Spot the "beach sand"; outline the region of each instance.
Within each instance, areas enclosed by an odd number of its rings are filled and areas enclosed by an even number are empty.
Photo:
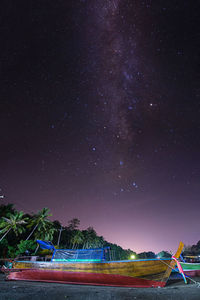
[[[151,300],[200,300],[200,282],[200,278],[194,278],[199,284],[194,284],[194,283],[185,285],[183,281],[169,283],[165,288],[132,288],[112,287],[94,286],[78,285],[36,282],[20,281],[5,281],[5,274],[0,274],[0,300],[38,300],[42,299],[55,300],[61,299],[66,300],[114,300]]]

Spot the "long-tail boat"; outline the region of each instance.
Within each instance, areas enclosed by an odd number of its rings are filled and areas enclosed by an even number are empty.
[[[51,261],[30,261],[20,260],[14,261],[11,269],[4,269],[4,272],[7,272],[7,280],[22,280],[37,281],[52,282],[76,284],[94,285],[113,286],[136,287],[164,287],[176,263],[173,258],[161,259],[144,259],[132,260],[110,261],[106,259],[107,248],[90,249],[70,250],[55,249],[53,245],[40,241],[37,242],[44,248],[53,250]],[[179,247],[174,257],[177,258],[179,257],[183,248],[183,243],[180,242]]]
[[[192,263],[184,262],[180,262],[180,264],[183,270],[184,274],[190,277],[196,277],[200,276],[200,263]]]
[[[183,256],[185,257],[180,256],[180,260],[179,263],[182,269],[184,274],[189,277],[200,277],[200,256],[198,255],[192,256]],[[181,275],[179,271],[178,271],[176,267],[172,272],[171,277],[172,278],[177,278],[177,279],[181,278]]]
[[[199,277],[200,275],[200,256],[198,255],[187,255],[183,257],[181,257],[183,261],[180,261],[181,266],[185,274],[190,277]]]

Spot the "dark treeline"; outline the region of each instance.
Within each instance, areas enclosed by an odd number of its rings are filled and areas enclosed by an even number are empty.
[[[36,240],[39,239],[52,242],[56,248],[71,249],[77,249],[106,247],[109,246],[111,250],[110,253],[110,259],[122,260],[125,259],[130,259],[137,256],[135,252],[130,249],[126,250],[117,245],[106,241],[103,236],[98,236],[93,227],[89,227],[84,230],[79,230],[80,223],[80,219],[74,218],[68,222],[67,226],[63,226],[58,220],[52,221],[48,218],[52,216],[48,208],[44,208],[40,211],[34,214],[27,214],[16,210],[12,204],[2,205],[0,205],[0,258],[10,257],[14,257],[25,254],[27,251],[31,254],[35,254],[38,250]]]
[[[153,252],[143,252],[138,254],[130,249],[126,250],[116,244],[110,243],[105,240],[103,236],[98,236],[93,227],[91,226],[84,230],[80,230],[80,220],[76,218],[71,219],[65,227],[58,220],[52,221],[48,218],[52,216],[48,208],[44,208],[40,211],[34,214],[27,214],[16,210],[12,204],[2,204],[0,207],[0,258],[11,257],[11,258],[28,253],[34,256],[38,250],[36,240],[39,239],[46,241],[51,241],[56,248],[69,249],[76,249],[110,247],[110,259],[115,260],[123,260],[139,258],[155,258],[156,254]],[[195,245],[185,247],[184,254],[187,255],[200,255],[200,241]],[[172,256],[167,251],[162,251],[156,255],[160,257],[160,258]]]

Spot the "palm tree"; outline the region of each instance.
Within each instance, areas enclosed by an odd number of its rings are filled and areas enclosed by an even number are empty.
[[[29,235],[26,239],[27,241],[30,238],[36,229],[40,232],[42,231],[44,232],[46,231],[46,227],[51,223],[52,223],[51,221],[47,219],[50,216],[52,216],[52,214],[49,214],[49,210],[48,208],[44,208],[36,214],[33,218],[28,226],[29,227],[35,226],[34,227]]]
[[[37,239],[40,239],[48,241],[52,241],[54,236],[54,234],[57,230],[54,226],[54,224],[49,220],[45,220],[45,222],[39,224],[37,229],[38,229],[35,235],[36,240]]]
[[[19,233],[21,234],[26,229],[22,226],[25,225],[27,223],[28,219],[27,217],[24,217],[24,215],[22,211],[18,212],[14,212],[13,214],[10,213],[8,217],[2,217],[2,219],[0,223],[0,228],[2,228],[0,231],[0,233],[4,233],[0,240],[1,242],[5,236],[12,230],[13,230],[17,237]]]
[[[79,230],[77,230],[75,234],[73,236],[71,240],[72,245],[73,243],[72,249],[76,248],[76,245],[79,245],[83,243],[84,237],[83,233]]]
[[[54,234],[57,230],[54,226],[54,225],[51,221],[47,220],[44,220],[46,221],[42,223],[44,224],[39,224],[37,228],[38,229],[35,235],[36,240],[37,239],[40,239],[44,240],[51,241],[53,240]],[[38,251],[39,245],[38,245],[36,249],[34,255]]]
[[[92,245],[92,248],[99,248],[103,247],[102,241],[101,241],[100,237],[96,236],[98,237],[94,237]]]
[[[96,243],[97,239],[97,235],[94,229],[92,228],[94,227],[88,227],[87,229],[83,231],[84,237],[85,238],[84,241],[85,239],[84,243],[83,248],[93,248]]]
[[[104,246],[106,242],[103,236],[98,236],[99,242],[99,247],[104,247]]]
[[[68,221],[68,230],[74,231],[72,230],[77,230],[80,224],[80,220],[77,218],[73,218],[72,220]]]

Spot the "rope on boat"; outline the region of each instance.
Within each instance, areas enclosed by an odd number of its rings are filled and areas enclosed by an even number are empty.
[[[200,283],[191,278],[192,277],[186,276],[186,278],[193,282],[193,283],[197,285],[198,288],[200,288]]]

